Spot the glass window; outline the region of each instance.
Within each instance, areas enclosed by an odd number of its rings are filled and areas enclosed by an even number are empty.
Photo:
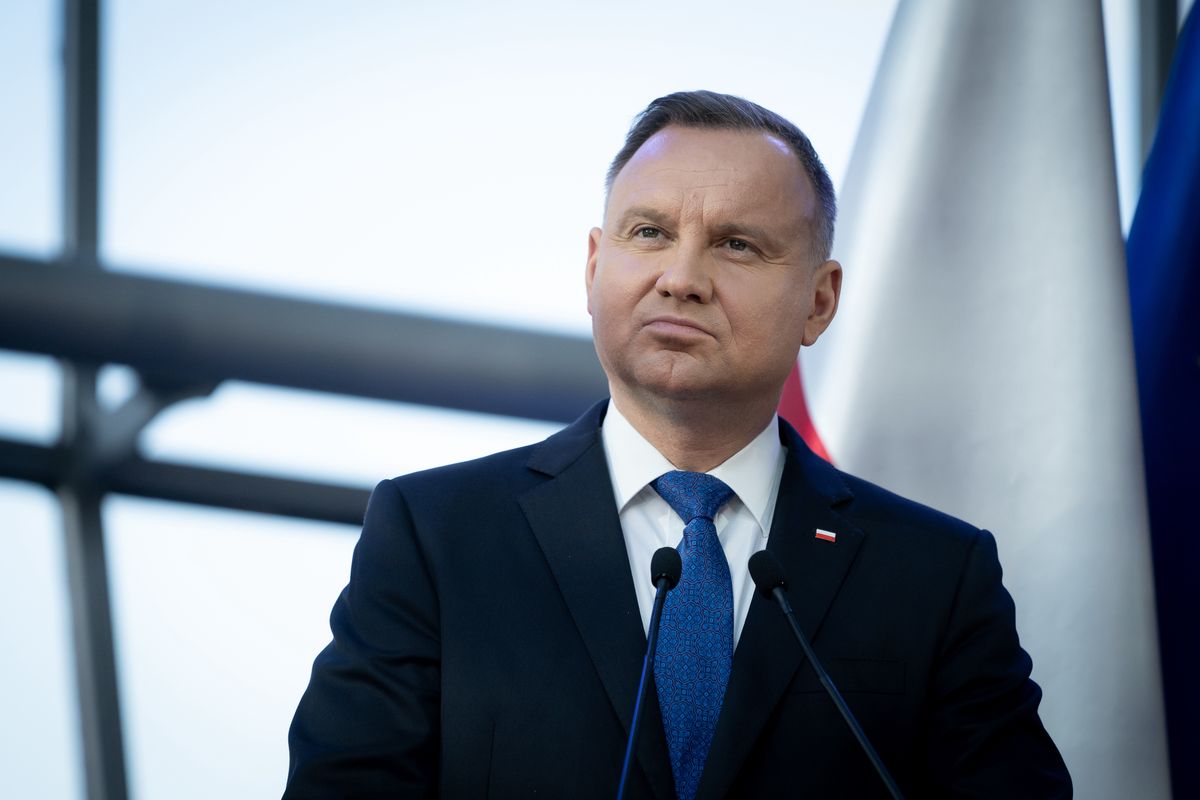
[[[582,293],[587,230],[601,220],[604,172],[634,113],[657,95],[680,89],[704,87],[746,95],[791,117],[809,133],[837,180],[844,170],[896,0],[754,2],[731,8],[727,2],[607,3],[602,7],[554,2],[324,3],[250,4],[223,0],[200,4],[114,3],[106,18],[105,256],[122,268],[447,315],[580,332],[590,331]]]
[[[284,389],[228,381],[210,397],[184,402],[164,412],[143,434],[142,451],[147,457],[256,472],[369,486],[384,478],[540,441],[562,426],[557,424]]]
[[[110,497],[104,506],[131,794],[137,797],[195,800],[279,797],[286,779],[288,760],[286,736],[293,711],[307,683],[313,657],[329,642],[328,613],[347,579],[356,528],[122,497]]]
[[[1141,142],[1139,85],[1141,79],[1139,57],[1139,4],[1130,0],[1101,0],[1106,43],[1105,52],[1108,72],[1119,205],[1123,231],[1127,232],[1132,220],[1140,190],[1143,146],[1148,149],[1150,142]]]
[[[82,760],[65,562],[62,550],[61,515],[54,497],[40,487],[0,479],[0,641],[4,642],[0,666],[0,707],[4,724],[0,724],[0,795],[15,798],[83,798]]]
[[[0,177],[0,249],[48,257],[60,248],[61,238],[59,219],[60,104],[61,100],[56,22],[58,3],[47,0],[24,0],[0,4]]]
[[[58,438],[61,428],[60,406],[61,388],[61,369],[53,358],[0,350],[0,437],[50,444]]]

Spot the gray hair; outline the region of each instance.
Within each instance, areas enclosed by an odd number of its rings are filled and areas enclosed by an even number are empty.
[[[798,159],[816,193],[819,208],[813,221],[814,247],[816,256],[822,261],[828,259],[832,249],[836,211],[836,197],[830,177],[807,136],[795,125],[778,114],[743,98],[704,90],[673,93],[656,99],[634,119],[623,146],[611,163],[606,178],[606,194],[610,192],[616,177],[641,146],[656,133],[671,125],[689,128],[748,131],[759,131],[773,135],[786,142]]]

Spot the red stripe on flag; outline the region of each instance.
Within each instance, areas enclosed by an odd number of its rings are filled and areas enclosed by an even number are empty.
[[[797,361],[788,377],[778,407],[778,413],[794,427],[808,446],[815,453],[827,461],[833,463],[831,458],[816,430],[808,410],[798,363]]]

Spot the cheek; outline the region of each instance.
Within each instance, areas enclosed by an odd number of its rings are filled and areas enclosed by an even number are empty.
[[[735,290],[728,295],[727,316],[736,340],[745,357],[771,359],[777,351],[787,351],[799,346],[808,312],[800,289],[791,283],[781,284],[766,289],[756,286],[757,291],[739,293]]]
[[[636,299],[623,287],[613,283],[611,274],[598,274],[592,285],[588,300],[589,311],[592,317],[593,329],[596,336],[608,339],[616,338],[625,327],[632,314]]]
[[[627,257],[609,258],[595,273],[589,298],[589,304],[596,314],[598,310],[620,313],[623,308],[627,315],[653,288],[653,272],[648,265],[637,259]]]

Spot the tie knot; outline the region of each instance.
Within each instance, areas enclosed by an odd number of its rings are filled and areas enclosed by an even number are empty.
[[[733,495],[733,490],[719,479],[705,473],[680,471],[670,471],[654,480],[651,485],[660,496],[676,511],[686,524],[697,518],[713,519],[719,510]]]

